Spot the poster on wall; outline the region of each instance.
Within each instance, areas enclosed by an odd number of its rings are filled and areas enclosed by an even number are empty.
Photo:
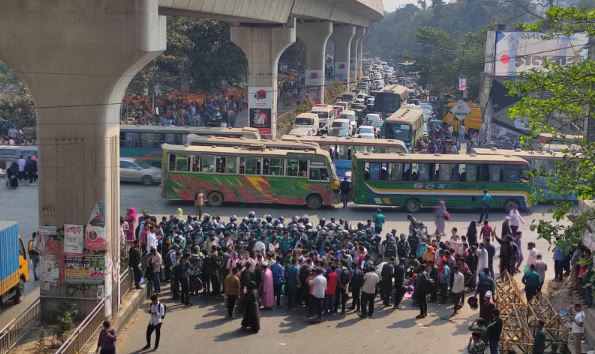
[[[343,83],[347,83],[349,75],[349,63],[345,62],[335,62],[335,80],[340,82]]]
[[[82,255],[84,247],[84,236],[83,225],[64,224],[64,253],[67,255]]]
[[[105,205],[104,201],[99,200],[95,205],[93,209],[88,222],[89,225],[99,227],[105,227]]]
[[[85,230],[85,248],[89,251],[105,251],[107,248],[107,241],[106,237],[105,228],[103,227],[88,225]]]
[[[54,255],[50,254],[47,254],[41,257],[40,266],[40,276],[43,281],[49,283],[57,283],[59,279],[60,271],[60,265],[58,261]]]
[[[65,283],[84,284],[104,284],[105,262],[105,256],[83,256],[79,257],[73,256],[67,256],[65,259]]]
[[[322,70],[305,70],[305,93],[306,97],[310,99],[314,104],[319,104],[322,102],[323,82],[323,74]]]
[[[272,133],[272,119],[273,91],[272,87],[248,87],[248,101],[249,111],[250,127],[258,128],[260,134],[269,135]]]

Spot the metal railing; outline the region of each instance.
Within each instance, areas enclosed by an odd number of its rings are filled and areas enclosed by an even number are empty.
[[[126,294],[132,289],[134,288],[134,274],[130,268],[127,268],[124,272],[120,274],[120,291],[121,295],[120,298],[123,299]]]
[[[56,354],[74,354],[79,352],[80,350],[95,333],[102,324],[105,319],[104,311],[105,305],[105,298],[100,301],[91,312],[69,336],[55,353]]]
[[[0,329],[0,354],[6,354],[27,334],[30,329],[39,323],[40,309],[40,300],[36,299],[31,305],[16,318],[6,325],[4,328]]]

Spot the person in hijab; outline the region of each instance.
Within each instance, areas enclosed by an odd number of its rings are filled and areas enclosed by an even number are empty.
[[[478,236],[476,221],[471,221],[466,234],[468,242],[470,246],[476,246],[478,245],[477,238],[477,234]]]
[[[13,162],[10,167],[6,170],[7,182],[7,186],[10,188],[14,188],[12,189],[18,188],[18,166],[16,162]]]
[[[257,333],[260,329],[260,317],[258,301],[258,295],[257,286],[254,281],[250,281],[247,288],[247,292],[243,296],[244,315],[242,320],[241,327],[242,330],[250,329],[253,333]]]
[[[450,214],[448,212],[445,205],[445,201],[441,200],[440,200],[435,210],[435,220],[436,230],[435,234],[437,235],[444,234],[445,230],[445,222],[447,218],[450,218]]]
[[[128,223],[128,227],[125,231],[126,237],[126,241],[130,243],[133,243],[136,238],[135,235],[135,229],[136,217],[137,217],[135,208],[129,208],[127,211],[125,218],[124,216],[124,221]]]

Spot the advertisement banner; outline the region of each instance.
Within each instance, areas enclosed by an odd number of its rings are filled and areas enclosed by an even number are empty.
[[[544,34],[535,32],[504,32],[496,31],[494,37],[495,43],[492,50],[494,55],[494,62],[493,66],[485,66],[493,71],[486,73],[498,76],[516,76],[531,69],[543,69],[546,60],[562,66],[580,62],[588,58],[588,37],[585,33],[580,33],[570,36],[560,36],[549,39]]]
[[[64,253],[67,255],[80,255],[83,253],[84,245],[84,236],[83,225],[64,224]]]
[[[322,102],[323,90],[323,75],[322,70],[305,70],[305,96],[311,100],[315,104],[319,104]]]
[[[347,83],[349,75],[349,63],[347,62],[335,62],[335,80],[340,82],[343,83]]]
[[[105,256],[84,256],[80,257],[72,256],[67,256],[65,259],[65,282],[73,284],[104,284],[105,263]]]
[[[100,227],[88,225],[85,231],[85,248],[90,251],[103,251],[107,249],[107,241],[104,227]]]
[[[459,78],[458,85],[458,90],[463,91],[467,90],[467,82],[466,78]]]
[[[267,135],[272,134],[272,121],[273,87],[248,87],[248,98],[249,114],[250,126],[258,129],[260,134]]]

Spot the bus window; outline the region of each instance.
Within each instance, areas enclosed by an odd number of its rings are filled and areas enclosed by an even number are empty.
[[[240,159],[245,161],[245,169],[244,173],[247,174],[261,174],[261,168],[262,162],[261,158],[255,157],[241,157]]]
[[[123,132],[125,133],[121,133],[121,147],[132,148],[136,148],[140,147],[140,136],[138,133],[128,132]]]
[[[307,160],[299,160],[299,176],[305,177],[307,176],[307,172],[308,164]]]
[[[176,155],[174,154],[170,154],[169,157],[169,163],[168,170],[171,171],[175,171],[176,169]]]
[[[310,167],[309,179],[312,180],[320,180],[327,181],[329,180],[329,176],[328,171],[326,167]]]
[[[404,166],[400,163],[389,163],[389,175],[388,179],[392,181],[401,181],[403,177],[403,170],[402,166]]]
[[[489,181],[489,165],[479,165],[478,167],[479,171],[478,172],[477,181],[481,182],[485,182]]]
[[[154,133],[144,132],[146,133],[141,133],[141,142],[140,147],[145,148],[157,148],[161,146],[161,143],[160,134]]]
[[[226,158],[225,173],[237,174],[237,158],[235,157],[228,157]]]
[[[218,156],[215,161],[215,169],[216,173],[225,173],[226,157],[222,157]]]
[[[215,156],[203,155],[201,158],[201,171],[204,173],[214,173],[215,171]]]
[[[192,172],[200,172],[200,160],[199,156],[195,155],[193,156],[192,165],[191,164],[192,168],[191,167]]]
[[[508,167],[502,169],[502,182],[509,183],[517,183],[521,182],[521,175],[522,169],[518,168],[513,167],[515,166],[506,166]]]
[[[286,175],[289,176],[297,176],[299,175],[298,168],[298,160],[291,159],[287,159],[289,160],[286,160]]]
[[[478,181],[478,172],[479,166],[474,164],[466,164],[460,166],[464,166],[464,170],[465,178],[461,180],[463,180],[469,182],[474,182]]]
[[[418,176],[417,180],[422,181],[429,181],[430,179],[430,168],[429,164],[411,164],[413,165],[412,174],[417,170],[417,176]]]
[[[501,180],[501,176],[502,166],[500,165],[489,165],[489,182],[500,182]]]
[[[440,181],[447,182],[451,181],[451,176],[454,165],[452,164],[441,164],[439,165],[438,176],[438,180]]]
[[[176,163],[175,170],[178,171],[188,171],[189,169],[189,160],[191,160],[191,157],[189,156],[178,156],[176,159]]]
[[[176,134],[172,133],[165,133],[167,134],[163,134],[162,140],[164,143],[171,144],[178,144],[176,140]]]
[[[263,175],[273,175],[278,176],[283,175],[283,163],[282,165],[283,160],[279,158],[264,158],[263,161]]]

